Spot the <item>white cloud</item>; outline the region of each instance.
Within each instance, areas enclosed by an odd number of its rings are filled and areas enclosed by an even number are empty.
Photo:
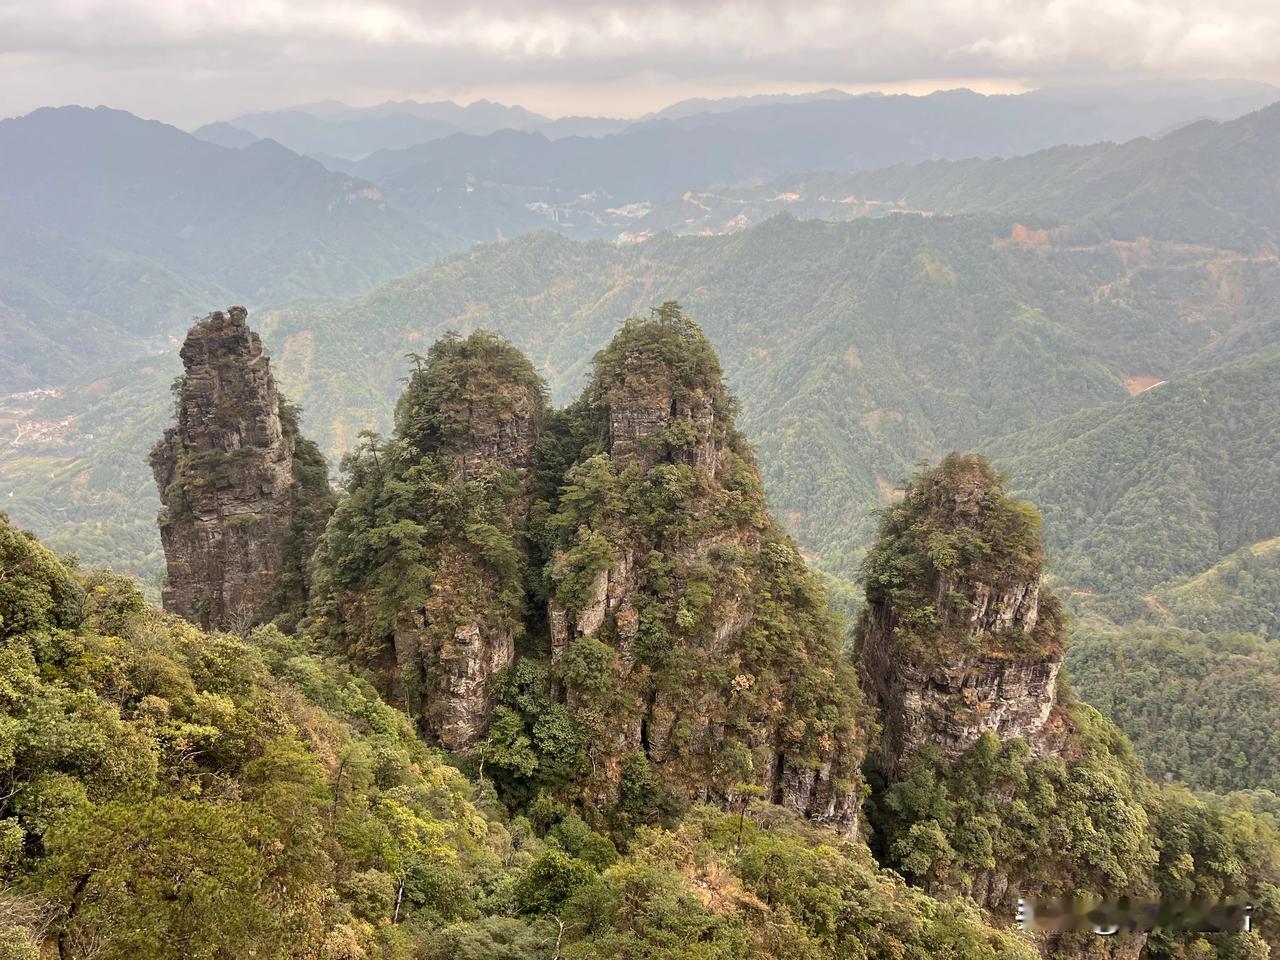
[[[896,84],[978,77],[1035,82],[1114,75],[1176,74],[1280,80],[1280,7],[1271,0],[892,0],[786,3],[775,0],[686,0],[682,2],[585,2],[581,0],[477,0],[470,4],[372,0],[0,0],[0,113],[13,113],[42,103],[101,100],[179,121],[323,97],[365,100],[382,96],[462,95],[475,90],[538,102],[538,90],[555,88],[571,110],[576,87],[584,110],[608,106],[610,90],[685,90],[692,94],[712,90]]]

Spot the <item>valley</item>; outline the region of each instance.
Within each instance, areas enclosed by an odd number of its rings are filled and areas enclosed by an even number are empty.
[[[232,111],[189,132],[109,107],[43,107],[0,126],[0,960],[870,960],[1266,960],[1280,950],[1280,107],[1267,83],[1164,80],[993,93],[853,94],[838,90],[688,99],[628,120],[403,96]],[[1258,927],[1245,930],[1023,930],[1010,920],[1025,897],[1253,903]]]

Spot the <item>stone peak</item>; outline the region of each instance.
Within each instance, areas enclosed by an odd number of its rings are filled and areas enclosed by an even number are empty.
[[[493,467],[516,470],[527,469],[546,411],[546,389],[533,364],[507,340],[489,331],[477,331],[465,338],[450,334],[433,344],[426,357],[411,355],[417,367],[396,407],[395,428],[397,438],[408,443],[419,455],[442,456],[456,463],[463,475],[473,479]]]
[[[649,319],[629,318],[607,347],[596,355],[592,393],[607,415],[609,453],[616,459],[648,466],[661,462],[686,463],[715,474],[720,453],[732,432],[733,404],[724,386],[721,370],[712,346],[693,320],[683,315],[678,304],[670,302],[652,310]]]
[[[263,356],[262,345],[258,334],[250,329],[247,322],[247,310],[242,306],[234,306],[225,311],[214,311],[195,322],[188,332],[180,352],[185,368],[190,372],[193,367],[214,362],[223,357],[241,360],[245,358],[253,361]]]

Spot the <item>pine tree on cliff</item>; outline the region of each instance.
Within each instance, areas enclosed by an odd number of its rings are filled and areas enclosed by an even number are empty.
[[[723,384],[719,363],[706,337],[675,303],[667,303],[645,320],[629,320],[594,362],[594,377],[581,399],[555,419],[542,446],[545,500],[534,506],[534,525],[544,564],[538,588],[546,595],[551,683],[570,710],[572,731],[550,710],[522,728],[510,712],[520,699],[514,696],[487,747],[496,764],[520,760],[519,739],[534,743],[534,765],[556,749],[555,737],[542,737],[540,724],[574,739],[576,769],[562,775],[561,791],[622,825],[652,820],[687,801],[738,802],[755,794],[846,831],[857,825],[863,735],[858,690],[825,598],[792,542],[770,518],[752,451],[732,422],[736,405]]]
[[[277,616],[296,619],[307,601],[307,562],[333,505],[324,458],[315,444],[299,435],[298,410],[280,397],[258,335],[248,328],[244,307],[232,307],[226,312],[214,312],[192,326],[180,351],[185,373],[175,384],[176,422],[151,452],[150,459],[163,507],[158,519],[167,567],[164,607],[208,629],[243,630]]]
[[[343,462],[348,488],[317,553],[317,588],[310,624],[349,656],[378,668],[431,741],[453,751],[468,752],[485,732],[492,704],[494,676],[512,661],[516,639],[523,631],[526,560],[523,532],[531,457],[545,413],[545,388],[530,362],[505,340],[480,331],[464,339],[451,335],[434,344],[426,357],[412,357],[417,367],[397,405],[393,438],[385,441],[371,434]]]

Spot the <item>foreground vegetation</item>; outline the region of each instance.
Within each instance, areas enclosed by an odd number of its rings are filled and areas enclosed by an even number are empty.
[[[69,564],[0,518],[0,946],[3,960],[153,960],[256,957],[307,960],[735,960],[739,958],[1031,960],[1036,943],[1008,926],[1001,881],[1045,892],[1152,897],[1247,897],[1264,917],[1280,915],[1280,800],[1264,790],[1213,798],[1151,781],[1120,731],[1063,689],[1072,738],[1063,756],[1030,757],[1025,743],[985,736],[955,763],[924,749],[892,784],[872,777],[860,828],[842,832],[803,821],[744,776],[759,759],[747,747],[763,712],[775,711],[792,757],[832,769],[857,798],[856,752],[858,729],[874,730],[815,583],[791,543],[772,526],[713,353],[693,324],[669,304],[648,321],[633,321],[597,359],[597,379],[578,404],[553,415],[521,494],[509,469],[459,477],[448,456],[460,425],[493,391],[484,374],[496,364],[540,404],[538,378],[511,347],[487,335],[445,341],[410,382],[392,441],[368,440],[322,550],[322,589],[309,618],[286,617],[241,636],[204,633],[147,605],[131,579]],[[443,548],[472,557],[474,598],[494,617],[528,616],[520,657],[499,679],[492,729],[473,757],[452,757],[420,740],[415,719],[385,702],[360,664],[373,662],[393,611],[438,581]],[[914,558],[924,554],[994,579],[1039,567],[1040,547],[1035,511],[1009,499],[982,530],[941,529],[935,516],[912,519],[912,496],[886,515],[867,575],[908,609],[924,609]],[[607,642],[587,634],[549,665],[534,608],[549,599],[577,611],[587,583],[623,549],[641,546],[647,560],[631,590],[640,628],[627,674]],[[651,350],[664,357],[655,384],[711,413],[706,435],[679,417],[616,464],[601,445],[615,367]],[[726,689],[720,738],[664,769],[641,754],[611,756],[610,720],[658,703],[712,705]],[[1278,930],[1269,925],[1252,934],[1153,936],[1148,956],[1173,960],[1266,960]],[[732,572],[756,605],[757,624],[736,642],[744,673],[732,677],[704,656],[716,633],[718,592]],[[333,589],[367,597],[369,634],[332,633]],[[689,463],[714,449],[720,474],[698,474]],[[705,561],[678,558],[703,539],[716,547]],[[596,756],[619,775],[616,784],[588,773]],[[1101,658],[1084,647],[1082,675]],[[1219,744],[1195,742],[1191,762]]]
[[[809,825],[748,795],[728,809],[696,806],[656,824],[607,835],[592,831],[572,809],[542,793],[509,810],[498,801],[491,779],[467,776],[416,738],[407,717],[382,702],[367,681],[313,651],[308,639],[261,626],[249,638],[207,634],[149,607],[123,577],[71,569],[7,522],[0,522],[0,616],[5,796],[0,809],[5,887],[0,896],[0,957],[35,960],[43,941],[65,958],[415,958],[679,958],[1022,958],[1036,956],[1029,943],[989,927],[976,906],[945,888],[1013,855],[1043,859],[1060,843],[1056,818],[1098,815],[1096,794],[1107,772],[1062,784],[1052,765],[1025,769],[1017,748],[981,744],[953,773],[941,777],[922,768],[883,801],[896,819],[884,821],[891,860],[906,878],[936,889],[936,898],[878,867],[864,844]],[[1129,758],[1123,781],[1134,851],[1082,852],[1099,869],[1147,872],[1164,896],[1221,895],[1247,884],[1264,911],[1278,908],[1280,839],[1246,800],[1214,801],[1146,784]],[[1154,957],[1264,957],[1261,940],[1236,937],[1236,944],[1155,943]],[[1000,801],[1002,781],[1036,799],[1011,822]]]
[[[569,808],[543,795],[514,815],[498,802],[490,780],[470,779],[415,737],[407,717],[383,703],[368,683],[273,627],[260,627],[249,638],[206,634],[148,607],[127,579],[70,569],[27,535],[0,520],[0,640],[3,644],[4,798],[0,834],[6,887],[0,895],[0,957],[35,959],[44,941],[66,958],[422,958],[574,958],[905,957],[1025,958],[1035,955],[1014,937],[991,930],[970,904],[934,900],[877,867],[863,844],[807,825],[768,804],[748,803],[733,811],[693,806],[678,820],[610,837],[594,832]]]

